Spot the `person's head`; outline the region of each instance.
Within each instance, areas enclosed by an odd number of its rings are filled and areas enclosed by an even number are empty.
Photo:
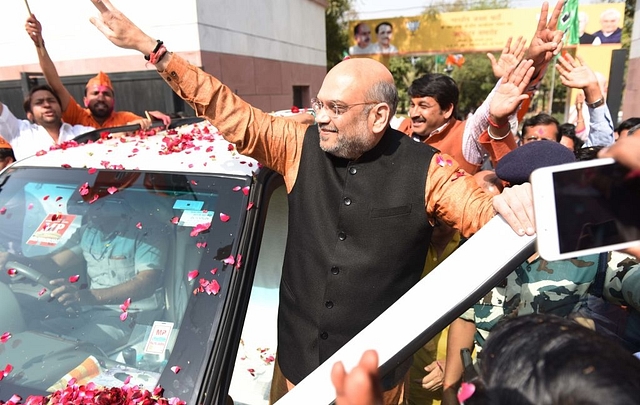
[[[12,149],[9,143],[4,140],[4,139],[0,137],[0,171],[10,164],[15,162],[15,157]]]
[[[62,124],[62,113],[61,102],[59,97],[49,85],[38,85],[31,89],[28,96],[23,103],[23,107],[28,119],[33,122],[46,128],[59,128]]]
[[[358,47],[365,48],[370,45],[371,37],[371,29],[367,23],[362,22],[357,24],[354,28],[354,37],[356,41]]]
[[[95,227],[106,233],[112,232],[131,220],[131,215],[133,208],[123,199],[110,196],[104,196],[90,203],[87,212],[87,217],[90,225]]]
[[[602,12],[600,16],[601,31],[606,34],[613,33],[618,28],[621,16],[620,12],[617,9],[609,8]]]
[[[370,150],[377,144],[389,126],[390,120],[394,116],[398,101],[398,95],[392,75],[384,65],[372,59],[366,58],[355,58],[342,61],[329,71],[325,78],[316,98],[312,102],[320,135],[320,147],[326,152],[339,157],[353,160]]]
[[[552,166],[575,162],[575,153],[557,142],[544,140],[539,142],[530,142],[519,147],[513,150],[501,158],[496,165],[495,172],[498,178],[512,186],[522,184],[529,181],[529,177],[534,170],[544,167]]]
[[[552,315],[532,314],[508,319],[495,325],[479,356],[478,378],[473,382],[476,391],[463,403],[467,405],[480,404],[534,404],[538,405],[573,404],[605,404],[617,405],[638,403],[640,396],[640,361],[615,342],[571,320]]]
[[[391,23],[386,21],[378,24],[375,29],[377,37],[378,43],[383,47],[389,47],[391,44],[393,28]]]
[[[413,132],[417,135],[422,136],[428,136],[435,130],[445,124],[455,113],[459,97],[459,90],[454,80],[447,75],[435,73],[429,73],[413,81],[408,90],[408,93],[411,99],[410,104],[409,115],[412,121]]]
[[[596,159],[598,154],[600,150],[604,148],[604,146],[595,146],[580,148],[575,150],[574,153],[576,161],[585,161],[589,160]]]
[[[582,11],[578,13],[579,25],[579,33],[580,37],[584,33],[589,20],[588,18],[588,14],[586,12]]]
[[[545,139],[557,142],[561,141],[560,125],[558,121],[551,115],[545,113],[541,113],[527,119],[523,122],[522,135],[522,143],[526,144],[530,142],[537,141]]]
[[[582,148],[584,143],[581,139],[576,136],[575,125],[569,123],[565,123],[559,126],[561,138],[560,143],[568,148],[573,151]]]
[[[85,88],[84,105],[90,110],[93,117],[99,120],[104,120],[112,114],[115,104],[115,99],[113,87],[109,77],[103,72],[99,72],[99,74],[89,80]]]
[[[640,117],[633,117],[625,120],[618,124],[615,130],[615,135],[614,133],[616,139],[623,138],[629,135],[630,130],[637,125],[640,124]]]

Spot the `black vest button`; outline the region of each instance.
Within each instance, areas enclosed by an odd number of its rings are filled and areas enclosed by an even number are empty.
[[[334,275],[338,275],[340,271],[339,267],[335,266],[334,265],[331,269],[331,273]]]
[[[329,339],[328,338],[328,334],[327,332],[323,332],[320,334],[320,338],[323,340]]]
[[[348,206],[351,205],[352,201],[350,198],[346,197],[343,199],[344,205]]]
[[[347,237],[346,233],[342,232],[341,231],[338,235],[338,237],[340,241],[344,241]]]
[[[334,305],[332,301],[327,301],[325,302],[325,306],[328,310],[329,309],[333,308]]]
[[[351,167],[349,168],[349,172],[351,175],[355,175],[357,173],[357,169],[355,167]]]

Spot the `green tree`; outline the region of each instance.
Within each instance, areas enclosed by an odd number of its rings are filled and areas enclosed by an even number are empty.
[[[351,10],[351,0],[329,0],[326,10],[325,24],[326,34],[327,64],[328,69],[330,69],[342,60],[348,50],[349,44],[349,39],[348,24],[346,18]]]
[[[455,67],[451,74],[452,77],[456,82],[460,91],[458,107],[458,115],[462,117],[479,107],[496,84],[496,79],[493,74],[490,62],[485,53],[474,53],[470,54],[465,54],[465,63],[460,68]]]

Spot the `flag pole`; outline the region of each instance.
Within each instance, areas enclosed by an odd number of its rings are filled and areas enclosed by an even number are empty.
[[[44,45],[42,41],[39,38],[38,42],[39,42],[38,52],[40,56],[44,56],[44,48],[43,50]],[[29,14],[29,16],[33,15],[29,5],[28,0],[24,0],[25,4]]]

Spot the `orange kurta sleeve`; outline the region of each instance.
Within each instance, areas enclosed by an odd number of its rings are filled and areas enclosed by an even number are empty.
[[[495,215],[492,200],[493,196],[483,191],[477,184],[473,177],[462,170],[454,159],[445,154],[436,154],[430,163],[425,190],[425,205],[427,214],[431,217],[436,216],[459,231],[463,236],[468,237],[475,233]]]
[[[289,119],[273,116],[251,106],[218,80],[173,53],[164,71],[160,73],[173,90],[194,108],[196,115],[208,119],[222,134],[230,142],[234,143],[240,153],[250,156],[284,176],[286,186],[288,191],[292,189],[296,179],[300,161],[300,156],[304,135],[309,125],[299,123]]]

